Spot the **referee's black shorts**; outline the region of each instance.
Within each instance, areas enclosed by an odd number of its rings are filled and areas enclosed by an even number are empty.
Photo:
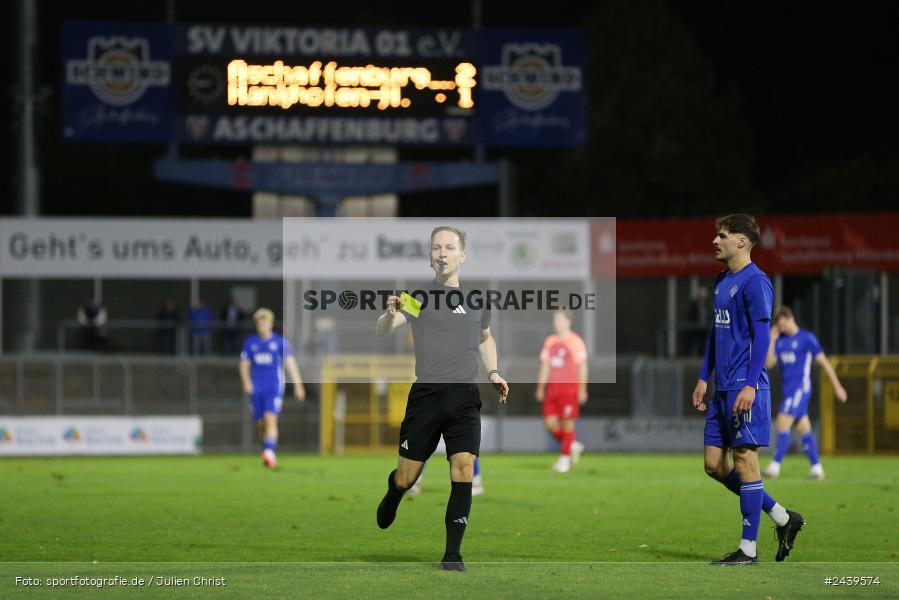
[[[472,383],[414,383],[409,393],[405,416],[400,428],[399,455],[412,460],[426,461],[435,450],[442,434],[447,448],[447,459],[457,452],[467,452],[479,455],[481,432],[480,412],[481,404],[478,386]]]

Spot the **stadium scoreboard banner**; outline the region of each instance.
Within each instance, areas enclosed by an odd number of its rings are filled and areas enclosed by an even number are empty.
[[[202,442],[202,419],[197,416],[125,417],[101,416],[44,416],[18,417],[0,416],[0,456],[77,455],[139,455],[172,454],[186,455],[199,454]]]
[[[576,146],[585,143],[584,41],[579,30],[500,30],[360,28],[68,22],[63,26],[63,138],[72,141],[155,143],[173,141],[202,144],[335,143],[441,146],[462,146],[480,143],[498,146]]]

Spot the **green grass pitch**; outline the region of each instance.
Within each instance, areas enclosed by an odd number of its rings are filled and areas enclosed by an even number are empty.
[[[552,473],[550,455],[485,455],[482,464],[486,495],[475,498],[462,552],[470,569],[465,573],[448,573],[435,569],[443,548],[443,516],[449,487],[447,461],[437,455],[426,470],[424,494],[402,502],[396,523],[384,532],[375,525],[375,509],[396,458],[389,456],[327,457],[281,454],[278,472],[264,470],[256,455],[114,458],[7,458],[0,460],[0,598],[230,598],[288,597],[335,598],[794,598],[899,597],[899,458],[825,458],[826,481],[806,481],[807,462],[800,456],[789,456],[780,479],[766,482],[766,489],[784,505],[804,513],[808,523],[786,563],[776,563],[773,524],[765,515],[758,542],[762,565],[727,569],[710,567],[706,562],[736,548],[740,534],[739,499],[703,474],[701,454],[691,456],[588,454],[570,474]],[[51,590],[47,577],[113,578],[144,578],[144,587],[69,587]],[[825,577],[879,577],[879,586],[825,586]],[[225,587],[193,585],[193,577],[225,578]],[[156,577],[187,579],[188,586],[158,585]],[[42,586],[16,585],[16,577],[40,577]]]

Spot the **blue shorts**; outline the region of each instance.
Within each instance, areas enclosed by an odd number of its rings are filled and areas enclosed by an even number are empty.
[[[768,446],[770,441],[770,389],[761,389],[757,391],[750,413],[738,416],[733,413],[733,406],[739,391],[716,391],[708,404],[704,436],[704,444],[708,446],[733,448],[746,445],[753,446]]]
[[[788,395],[785,393],[779,409],[779,414],[784,414],[792,417],[797,420],[808,415],[808,410],[809,402],[811,395],[811,390],[805,391],[801,388],[797,388],[794,392]]]
[[[256,392],[250,398],[250,408],[253,420],[257,422],[262,420],[264,413],[273,413],[278,416],[281,411],[283,403],[283,394],[280,392]]]

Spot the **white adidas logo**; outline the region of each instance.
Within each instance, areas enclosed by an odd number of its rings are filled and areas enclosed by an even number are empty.
[[[401,444],[401,446],[400,447],[407,450],[409,449],[408,444],[408,440],[404,440]]]
[[[742,524],[745,526],[751,526],[751,524],[748,519],[743,519],[743,520]]]
[[[462,525],[467,525],[468,521],[468,517],[462,517],[453,521],[453,523],[464,524]]]
[[[453,311],[453,313],[458,314],[467,314],[463,307],[460,305],[461,306],[457,306]]]

